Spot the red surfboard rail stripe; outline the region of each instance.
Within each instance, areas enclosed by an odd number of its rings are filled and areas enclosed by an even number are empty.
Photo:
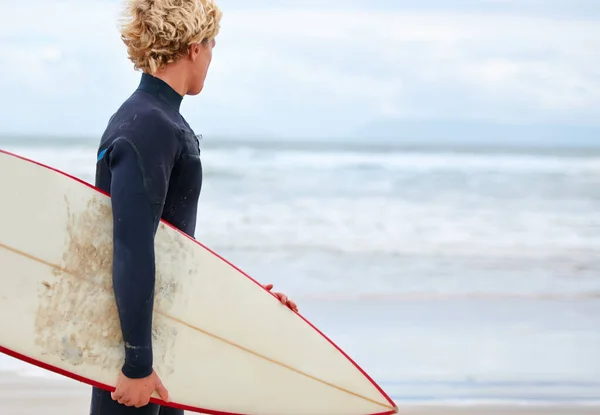
[[[390,415],[398,412],[398,407],[389,396],[352,358],[319,329],[298,312],[293,312],[327,341],[351,363],[381,394],[389,403],[393,409],[390,411],[368,415]],[[6,348],[0,345],[0,352],[70,378],[106,390],[112,391],[115,389],[107,385],[100,384],[90,379],[85,378],[73,373],[31,358],[12,350]],[[1,149],[0,153],[34,164],[62,175],[109,197],[110,194],[79,178],[53,167],[17,154]],[[185,233],[163,219],[160,219],[162,223],[167,226],[178,232],[218,258],[258,285],[275,298],[277,298],[273,293],[269,291],[255,279],[235,265],[196,239]],[[172,403],[166,403],[159,399],[151,398],[152,402],[196,412],[201,412],[210,415],[246,415],[241,414],[213,411],[201,408],[189,407]]]

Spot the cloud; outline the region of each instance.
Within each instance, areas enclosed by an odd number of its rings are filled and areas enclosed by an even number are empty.
[[[550,18],[545,13],[518,15],[493,8],[512,7],[510,2],[490,3],[473,11],[472,2],[461,1],[466,10],[448,11],[447,3],[427,1],[402,9],[408,2],[345,3],[331,0],[326,7],[308,3],[302,7],[291,1],[272,3],[264,1],[258,9],[223,2],[224,18],[205,92],[198,98],[185,99],[184,114],[201,131],[210,133],[315,136],[344,135],[376,119],[394,117],[437,118],[478,118],[512,121],[598,123],[596,114],[600,111],[600,57],[594,52],[600,49],[600,26],[597,21],[578,17]],[[1,109],[0,124],[10,129],[31,127],[68,133],[100,134],[109,115],[135,87],[139,74],[134,73],[119,39],[116,25],[119,8],[117,2],[94,0],[83,2],[67,0],[61,2],[39,1],[3,5],[3,15],[10,16],[0,30],[1,64],[7,74],[0,82],[0,92],[11,98],[11,107]],[[530,10],[547,10],[530,0],[520,3]],[[37,123],[26,123],[35,108]],[[546,2],[548,10],[555,10],[557,2]],[[50,15],[56,24],[47,24]]]
[[[600,26],[593,22],[524,17],[496,14],[413,12],[409,13],[355,12],[355,11],[272,10],[235,12],[228,14],[228,26],[224,26],[222,49],[235,51],[241,48],[238,39],[249,39],[245,53],[222,53],[230,67],[243,67],[258,80],[274,76],[286,80],[294,94],[308,100],[319,101],[316,106],[320,107],[325,99],[332,109],[341,105],[348,110],[349,101],[354,103],[353,116],[359,112],[374,117],[388,112],[409,116],[456,117],[473,116],[521,120],[524,114],[536,117],[591,118],[600,108],[600,61],[593,52],[600,47]],[[258,52],[259,60],[252,60],[251,54]],[[262,84],[257,81],[256,97]],[[235,79],[227,77],[227,81],[235,85]]]

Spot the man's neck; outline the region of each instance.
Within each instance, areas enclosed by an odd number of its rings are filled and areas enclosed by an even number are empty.
[[[157,98],[162,100],[172,107],[179,112],[183,97],[183,96],[170,85],[162,79],[144,72],[140,81],[138,88],[149,93]]]
[[[164,69],[154,74],[153,76],[161,80],[167,84],[183,97],[187,94],[188,89],[187,85],[187,81],[183,67],[177,64],[178,63],[174,63],[169,65]]]

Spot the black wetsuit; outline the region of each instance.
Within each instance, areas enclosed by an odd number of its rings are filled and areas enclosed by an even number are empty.
[[[142,378],[151,374],[153,366],[151,334],[152,311],[154,302],[155,270],[154,236],[161,218],[194,238],[196,222],[197,205],[202,183],[202,171],[198,138],[178,111],[183,97],[164,82],[148,74],[143,74],[139,86],[111,118],[99,146],[95,186],[111,195],[114,230],[113,284],[125,345],[125,361],[121,371],[130,378]],[[109,392],[93,389],[91,415],[152,414],[177,414],[183,412],[151,405],[143,408],[127,407],[112,400]]]

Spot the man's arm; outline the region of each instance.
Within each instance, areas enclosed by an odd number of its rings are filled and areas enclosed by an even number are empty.
[[[121,371],[126,377],[134,379],[144,378],[152,374],[153,368],[152,339],[152,316],[154,300],[155,272],[154,236],[160,219],[167,191],[170,174],[178,154],[178,142],[170,128],[159,128],[148,132],[146,136],[118,139],[113,143],[107,156],[111,172],[111,198],[113,214],[114,243],[113,262],[113,284],[125,347],[125,361]]]

